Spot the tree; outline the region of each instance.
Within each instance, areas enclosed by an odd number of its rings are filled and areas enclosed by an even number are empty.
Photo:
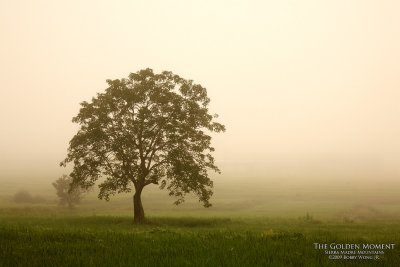
[[[79,203],[82,197],[82,191],[80,188],[76,187],[71,187],[72,182],[73,180],[71,177],[64,174],[54,182],[52,184],[55,189],[56,189],[56,193],[59,198],[59,204],[63,206],[68,205],[69,208],[73,208],[75,204]]]
[[[85,188],[92,187],[97,180],[101,179],[99,198],[109,200],[110,195],[123,192],[130,192],[133,186],[134,222],[141,223],[145,219],[141,196],[144,187],[151,184],[158,184],[160,188],[169,190],[169,195],[177,197],[175,204],[183,203],[186,193],[193,192],[205,207],[209,207],[213,184],[208,175],[209,170],[220,173],[211,154],[214,150],[211,144],[211,136],[205,132],[218,132],[225,131],[224,125],[214,121],[217,115],[210,115],[208,109],[209,99],[205,88],[191,80],[186,80],[171,72],[165,71],[156,75],[152,69],[144,69],[130,75],[125,79],[107,80],[109,86],[104,93],[98,93],[90,103],[82,101],[79,113],[72,121],[81,125],[80,129],[70,142],[66,159],[60,164],[65,167],[68,162],[73,162],[72,183]]]

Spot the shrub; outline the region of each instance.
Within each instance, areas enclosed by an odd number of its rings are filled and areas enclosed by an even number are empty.
[[[14,202],[19,203],[32,203],[34,202],[34,198],[33,197],[28,191],[24,190],[19,190],[21,191],[16,192],[13,197]]]
[[[13,197],[13,201],[16,203],[41,203],[45,202],[45,200],[42,196],[38,195],[33,196],[32,194],[25,190],[21,190],[17,192],[16,192]]]

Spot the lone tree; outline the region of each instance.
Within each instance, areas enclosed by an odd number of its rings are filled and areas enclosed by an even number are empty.
[[[59,199],[59,204],[62,206],[68,205],[69,208],[73,208],[75,204],[79,203],[82,197],[81,194],[82,194],[82,190],[78,187],[71,187],[72,181],[73,181],[71,177],[64,174],[54,182],[52,184],[55,189],[56,189],[56,193]]]
[[[73,179],[72,184],[87,188],[93,186],[97,180],[101,179],[99,198],[109,200],[110,195],[123,192],[130,192],[133,186],[134,223],[142,223],[145,217],[141,196],[144,187],[150,184],[157,184],[160,188],[169,190],[169,195],[177,197],[175,204],[180,204],[187,193],[194,192],[205,207],[211,207],[210,200],[213,184],[208,175],[209,169],[220,173],[211,154],[214,149],[211,145],[211,138],[206,132],[218,132],[225,131],[224,125],[214,121],[217,115],[210,115],[207,107],[210,101],[205,88],[170,72],[166,71],[156,75],[152,69],[145,69],[129,75],[126,79],[106,80],[109,86],[104,93],[98,93],[90,103],[82,102],[79,114],[73,118],[73,122],[80,124],[80,129],[70,142],[66,159],[59,164],[65,167],[68,162],[73,162],[73,170],[70,175]]]

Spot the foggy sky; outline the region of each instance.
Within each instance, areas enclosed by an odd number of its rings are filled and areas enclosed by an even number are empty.
[[[210,111],[220,115],[219,121],[226,125],[228,131],[213,138],[217,163],[226,176],[233,175],[268,177],[280,172],[295,176],[314,175],[345,175],[356,172],[372,175],[379,179],[383,176],[398,177],[400,173],[400,49],[400,1],[288,1],[178,1],[60,1],[40,0],[36,1],[0,0],[0,34],[1,38],[0,61],[0,122],[0,179],[23,179],[29,177],[42,177],[55,178],[66,171],[57,165],[65,157],[68,143],[78,128],[70,120],[78,113],[80,102],[89,100],[107,87],[105,80],[125,77],[130,73],[149,67],[157,71],[168,70],[205,86],[211,99]]]

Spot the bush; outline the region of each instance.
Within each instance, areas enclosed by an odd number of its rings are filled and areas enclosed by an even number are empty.
[[[42,196],[36,195],[37,196],[32,196],[32,194],[25,190],[21,190],[17,192],[16,192],[13,197],[13,201],[16,203],[41,203],[45,201],[45,200]]]
[[[34,198],[33,197],[28,191],[24,190],[21,190],[14,194],[13,198],[14,202],[19,203],[33,203]]]

